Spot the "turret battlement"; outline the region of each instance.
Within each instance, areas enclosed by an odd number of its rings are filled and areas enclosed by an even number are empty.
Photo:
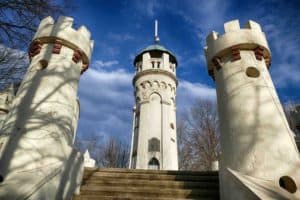
[[[269,67],[271,62],[271,53],[264,32],[262,32],[261,26],[257,23],[251,20],[246,23],[243,28],[240,28],[239,20],[235,20],[227,22],[224,25],[225,34],[221,35],[214,31],[209,34],[206,39],[206,43],[207,45],[204,49],[206,57],[208,64],[208,71],[213,70],[213,67],[216,66],[215,58],[221,58],[232,53],[233,61],[241,59],[239,55],[240,50],[250,50],[254,51],[257,60],[262,60],[263,57],[267,67]]]
[[[72,28],[73,19],[68,17],[61,17],[55,22],[51,16],[42,20],[29,48],[30,63],[16,94],[12,91],[0,94],[0,175],[0,199],[71,199],[81,181],[84,158],[77,150],[73,148],[78,123],[80,108],[79,102],[77,97],[80,74],[87,69],[93,47],[90,32],[83,26],[78,29]]]
[[[86,70],[90,59],[94,41],[90,39],[91,35],[85,26],[82,26],[77,30],[72,27],[73,23],[73,18],[62,16],[61,15],[55,23],[53,18],[49,16],[43,19],[40,24],[30,46],[29,53],[29,57],[31,58],[38,54],[39,54],[43,44],[53,44],[53,53],[59,54],[62,46],[64,46],[74,50],[73,61],[77,63],[82,59],[83,67],[82,71]]]
[[[296,169],[299,165],[299,154],[293,133],[289,125],[283,108],[277,94],[268,69],[270,64],[271,54],[265,35],[259,24],[250,20],[241,28],[238,20],[234,20],[224,24],[224,35],[213,32],[207,36],[205,51],[209,75],[215,80],[218,112],[218,118],[220,130],[220,144],[221,150],[219,175],[220,179],[220,200],[243,199],[285,199],[299,199],[300,175]],[[296,128],[300,124],[300,120],[295,123]]]

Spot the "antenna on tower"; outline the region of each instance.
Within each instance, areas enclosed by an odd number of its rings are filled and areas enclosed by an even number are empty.
[[[156,45],[159,41],[158,32],[158,22],[156,18],[155,23],[155,32],[154,41]]]

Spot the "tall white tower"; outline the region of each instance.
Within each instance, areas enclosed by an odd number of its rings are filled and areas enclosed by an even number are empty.
[[[216,82],[216,86],[221,135],[221,149],[222,153],[220,161],[220,180],[221,200],[242,199],[285,199],[280,195],[297,195],[286,199],[299,199],[300,193],[298,189],[300,186],[299,156],[292,131],[290,129],[268,70],[270,66],[271,54],[264,32],[262,32],[260,25],[252,21],[248,21],[242,29],[237,19],[224,24],[225,33],[223,35],[213,32],[206,38],[207,46],[205,50],[209,73]]]
[[[133,111],[133,125],[131,149],[130,162],[130,168],[145,169],[178,170],[177,139],[176,132],[176,107],[175,100],[177,83],[176,74],[177,61],[175,56],[167,49],[158,43],[159,39],[157,33],[157,21],[155,21],[155,36],[154,40],[155,44],[149,46],[140,52],[136,57],[134,61],[135,73],[133,80],[135,100],[135,105]]]

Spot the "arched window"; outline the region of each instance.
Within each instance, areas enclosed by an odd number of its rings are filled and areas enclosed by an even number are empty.
[[[300,134],[300,124],[296,125],[296,128],[299,132]]]
[[[157,62],[157,68],[160,68],[160,62]]]
[[[140,97],[136,97],[136,104],[139,104],[141,100],[140,101]]]
[[[148,142],[148,151],[151,152],[159,152],[160,150],[160,140],[156,138],[151,138]]]
[[[159,170],[160,169],[160,165],[158,160],[154,157],[149,161],[148,165],[148,169],[152,169]]]
[[[152,64],[152,68],[155,68],[155,65],[153,64],[155,64],[153,60],[151,63]]]

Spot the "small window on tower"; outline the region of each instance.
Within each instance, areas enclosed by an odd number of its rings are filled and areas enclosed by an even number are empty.
[[[151,152],[159,152],[160,150],[160,140],[156,138],[151,138],[148,142],[148,151]]]
[[[157,68],[160,68],[160,62],[157,62]]]
[[[135,119],[135,128],[136,130],[139,126],[139,116],[136,116]]]
[[[152,60],[151,65],[152,63],[152,68],[154,68],[154,64],[155,64]]]
[[[289,176],[283,176],[279,179],[279,183],[280,187],[286,190],[291,193],[293,193],[297,192],[298,188],[297,189],[297,185],[293,178]]]
[[[173,123],[170,124],[171,129],[175,130],[173,129],[175,128]]]
[[[153,157],[149,162],[148,165],[148,169],[159,170],[160,166],[159,161],[157,159]]]
[[[296,127],[296,128],[299,132],[300,134],[300,125],[299,123]]]
[[[137,151],[135,149],[132,154],[132,158],[133,157],[137,155]]]
[[[258,69],[254,67],[247,67],[246,71],[246,75],[249,77],[254,78],[258,78],[260,75],[260,73]]]
[[[47,68],[48,64],[48,61],[44,59],[43,59],[39,61],[38,66],[38,70],[45,70],[43,69]]]

